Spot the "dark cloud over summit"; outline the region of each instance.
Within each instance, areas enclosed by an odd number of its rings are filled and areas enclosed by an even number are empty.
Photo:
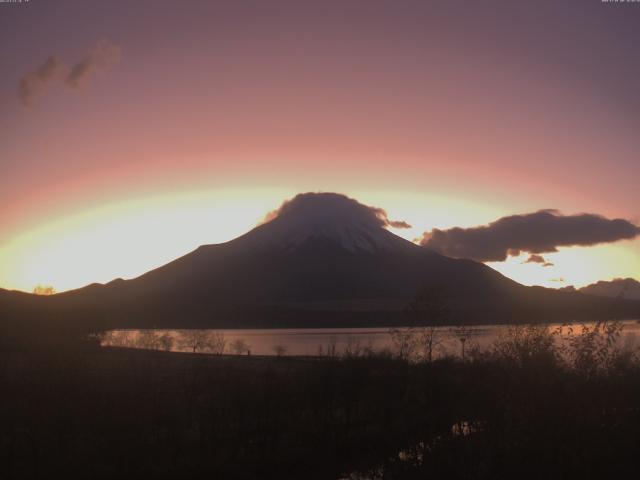
[[[284,202],[278,209],[268,214],[264,221],[269,221],[279,217],[292,215],[313,217],[328,222],[351,223],[361,223],[376,227],[412,228],[407,222],[389,219],[387,213],[384,209],[365,205],[343,194],[326,192],[319,193],[309,192],[297,195],[293,198]]]
[[[436,229],[425,233],[420,243],[424,246],[447,256],[458,258],[466,258],[484,262],[491,261],[503,261],[510,255],[518,255],[522,252],[537,254],[552,252],[563,246],[588,246],[634,238],[640,235],[640,228],[625,219],[608,219],[599,215],[586,213],[566,216],[555,210],[542,210],[533,213],[503,217],[488,225],[469,228],[455,228],[444,230]]]

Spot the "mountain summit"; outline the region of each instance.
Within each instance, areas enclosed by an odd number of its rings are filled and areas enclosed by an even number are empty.
[[[366,206],[344,195],[333,193],[306,193],[298,195],[291,200],[284,202],[281,207],[267,216],[265,223],[237,240],[238,244],[252,249],[265,250],[274,248],[289,251],[322,245],[344,250],[354,253],[373,253],[386,251],[414,249],[419,247],[387,231],[385,227],[409,228],[408,223],[390,220],[383,209]]]
[[[640,303],[520,285],[481,263],[449,258],[403,239],[386,229],[408,227],[407,223],[390,220],[383,209],[367,206],[343,195],[332,193],[305,193],[285,202],[267,217],[265,222],[244,235],[226,243],[202,246],[188,254],[132,280],[120,280],[47,297],[0,295],[0,306],[17,318],[24,315],[42,319],[55,310],[56,315],[79,322],[102,322],[105,328],[163,327],[172,328],[197,327],[317,327],[393,325],[407,323],[405,307],[423,286],[437,286],[449,307],[452,321],[458,323],[482,323],[560,321],[604,318],[613,314],[630,318],[640,314]]]

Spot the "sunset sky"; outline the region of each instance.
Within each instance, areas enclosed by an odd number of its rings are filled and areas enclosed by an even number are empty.
[[[249,230],[286,199],[305,191],[343,192],[365,204],[384,208],[392,219],[407,221],[413,228],[391,231],[414,241],[428,231],[485,225],[507,216],[555,209],[568,217],[584,213],[625,220],[632,230],[640,223],[640,3],[612,3],[599,0],[469,1],[194,1],[31,0],[25,3],[0,3],[0,283],[0,287],[30,291],[38,284],[51,285],[60,291],[120,277],[132,278],[205,244],[226,241]],[[549,265],[530,261],[530,251],[487,264],[519,282],[553,287],[580,286],[617,277],[640,277],[640,234],[587,246],[560,245],[556,252],[540,254]]]

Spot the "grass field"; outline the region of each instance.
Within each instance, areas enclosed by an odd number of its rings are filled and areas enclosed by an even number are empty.
[[[540,332],[530,332],[504,341],[489,353],[473,356],[464,362],[455,359],[415,362],[392,355],[367,355],[342,358],[313,358],[201,355],[122,349],[104,349],[0,353],[0,477],[5,478],[119,478],[126,477],[149,478],[319,478],[614,478],[635,470],[640,434],[640,369],[633,354],[609,351],[606,358],[591,346],[591,358],[574,356],[571,364],[560,358]]]

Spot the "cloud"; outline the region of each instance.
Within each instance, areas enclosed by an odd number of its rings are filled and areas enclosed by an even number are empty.
[[[400,221],[388,220],[387,218],[388,226],[389,226],[393,228],[400,229],[409,229],[413,227],[410,224],[405,221]],[[386,212],[384,212],[384,213],[386,217]]]
[[[552,263],[547,261],[542,255],[532,254],[531,254],[527,260],[521,263],[535,263],[540,264],[544,267],[549,267],[555,265]]]
[[[78,88],[91,77],[92,72],[98,70],[107,71],[114,65],[120,61],[121,55],[121,51],[120,47],[112,43],[107,39],[101,39],[87,56],[72,66],[66,79],[66,83],[73,88]]]
[[[44,92],[48,84],[55,81],[65,69],[64,65],[54,56],[50,56],[36,69],[22,76],[19,81],[18,90],[18,95],[22,104],[26,106],[30,105],[36,96]]]
[[[544,257],[540,255],[537,255],[533,254],[535,255],[530,255],[528,259],[524,262],[522,263],[539,263],[543,264],[547,262],[546,261]]]
[[[389,219],[387,213],[384,209],[365,205],[343,194],[326,192],[319,193],[309,192],[296,195],[293,199],[287,200],[277,209],[271,212],[265,217],[264,222],[293,213],[299,215],[308,215],[317,218],[321,217],[330,220],[351,223],[363,223],[375,227],[412,228],[407,222]]]
[[[488,225],[469,228],[458,227],[445,230],[435,229],[424,234],[420,244],[444,255],[456,258],[467,258],[482,262],[493,261],[504,261],[510,255],[516,256],[523,252],[534,254],[556,252],[559,246],[589,246],[634,238],[640,235],[640,228],[625,219],[608,219],[599,215],[588,213],[566,216],[555,210],[541,210],[533,213],[503,217]]]
[[[36,69],[27,73],[20,78],[18,86],[18,97],[23,106],[30,106],[34,99],[45,92],[49,85],[55,84],[64,78],[64,84],[73,89],[77,89],[88,80],[94,71],[107,71],[115,64],[119,62],[121,55],[121,48],[106,39],[101,39],[91,51],[82,59],[69,68],[54,55],[50,56]]]

